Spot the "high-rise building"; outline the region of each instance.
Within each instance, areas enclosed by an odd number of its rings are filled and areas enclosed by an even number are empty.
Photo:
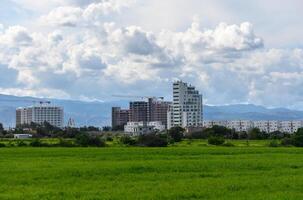
[[[148,120],[148,102],[142,101],[133,101],[135,102],[130,102],[129,109],[129,121],[132,122],[147,122]]]
[[[184,127],[198,127],[203,126],[203,104],[202,95],[192,86],[185,83],[181,81],[176,81],[178,82],[173,83],[173,104],[170,109],[168,113],[168,128],[177,126]]]
[[[167,114],[170,106],[173,103],[165,101],[160,101],[154,98],[149,98],[148,101],[148,102],[147,121],[150,122],[160,121],[166,128],[167,126]]]
[[[42,124],[45,122],[47,122],[53,126],[62,128],[64,125],[64,113],[63,108],[56,106],[52,106],[54,105],[40,103],[39,105],[35,105],[28,107],[18,108],[16,111],[16,126],[24,125],[28,125],[32,123]]]
[[[128,121],[129,123],[129,113],[130,113],[128,109],[122,109],[119,107],[113,107],[112,110],[112,128],[115,129],[119,128],[123,129],[123,128],[127,123]]]

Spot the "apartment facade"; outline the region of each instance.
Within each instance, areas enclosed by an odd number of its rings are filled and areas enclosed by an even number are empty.
[[[169,108],[172,104],[172,102],[164,101],[160,101],[154,98],[149,98],[148,101],[147,121],[150,122],[156,122],[160,121],[166,128],[167,126],[167,115]]]
[[[148,102],[142,101],[132,101],[134,102],[130,102],[129,107],[129,121],[132,122],[147,122],[148,120],[148,115],[147,117],[148,109]]]
[[[128,121],[129,123],[129,117],[130,113],[128,109],[122,109],[119,107],[113,107],[112,110],[112,128],[114,129],[118,127],[124,127],[127,123]]]
[[[238,133],[239,132],[245,131],[246,132],[253,128],[257,128],[264,132],[269,133],[277,131],[288,133],[295,133],[299,128],[303,128],[303,121],[298,120],[290,121],[267,120],[254,121],[244,120],[237,120],[231,121],[217,120],[219,121],[213,120],[206,120],[208,121],[204,121],[204,127],[206,128],[210,128],[214,126],[214,125],[223,126],[227,127],[231,129],[235,129]]]
[[[32,123],[42,124],[45,122],[47,122],[56,127],[64,128],[64,111],[62,107],[55,106],[47,104],[40,104],[38,105],[34,105],[29,107],[25,107],[16,109],[16,126],[24,125],[28,125]]]
[[[122,109],[119,107],[113,107],[112,110],[112,127],[114,128],[119,126],[123,126],[127,124],[127,122],[161,122],[166,128],[167,126],[167,113],[169,108],[172,103],[167,101],[159,100],[156,98],[148,98],[148,100],[146,101],[134,101],[129,103],[129,109]]]
[[[181,81],[173,82],[173,103],[168,112],[168,128],[179,126],[184,128],[189,127],[196,127],[203,126],[203,104],[202,95],[192,86],[186,83]]]

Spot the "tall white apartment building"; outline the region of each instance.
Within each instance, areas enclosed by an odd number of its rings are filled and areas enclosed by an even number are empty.
[[[29,107],[18,108],[16,111],[16,126],[29,124],[34,123],[41,124],[45,122],[47,122],[56,127],[58,127],[62,128],[64,125],[64,111],[62,107],[54,106],[49,104],[45,104],[39,103],[41,104],[31,106]]]
[[[192,86],[185,83],[181,81],[173,82],[173,103],[168,112],[168,128],[179,126],[184,128],[187,127],[196,127],[203,126],[203,104],[202,95]]]

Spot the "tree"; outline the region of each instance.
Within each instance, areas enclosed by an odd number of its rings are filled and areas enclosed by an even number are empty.
[[[112,127],[112,131],[124,131],[124,125],[120,125]]]
[[[130,145],[130,146],[138,144],[137,143],[137,141],[133,138],[127,135],[125,135],[121,137],[119,141],[120,141],[121,144]]]
[[[208,144],[215,145],[220,145],[224,144],[225,141],[223,137],[218,137],[212,136],[208,138]]]
[[[279,131],[276,131],[269,133],[271,139],[280,139],[284,138],[284,133],[283,133]]]
[[[102,140],[101,139],[101,138],[93,136],[90,136],[87,134],[82,133],[82,134],[77,135],[76,138],[76,144],[80,145],[78,146],[86,147],[90,146],[97,147],[104,147],[106,145],[104,141]]]
[[[0,124],[0,132],[1,134],[4,130],[3,124],[1,122]]]
[[[168,130],[168,135],[176,142],[180,142],[182,139],[184,135],[185,129],[181,127],[172,127],[172,128]]]
[[[222,126],[218,126],[216,125],[212,127],[214,135],[213,136],[223,137],[227,137],[230,138],[232,134],[232,130],[227,128],[227,127]]]
[[[303,128],[299,128],[301,129],[297,129],[299,130],[293,135],[292,140],[293,145],[297,147],[303,147]]]
[[[101,129],[105,132],[111,131],[111,127],[109,126],[105,126]]]
[[[166,147],[168,144],[166,138],[163,138],[158,135],[154,134],[148,134],[144,135],[140,135],[138,139],[138,144],[139,146],[156,147]]]
[[[255,139],[259,140],[262,139],[266,139],[267,136],[266,135],[263,131],[262,133],[259,128],[254,128],[250,130],[249,129],[248,135],[249,139]]]

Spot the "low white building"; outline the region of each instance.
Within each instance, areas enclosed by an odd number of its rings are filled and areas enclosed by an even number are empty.
[[[203,126],[206,128],[211,128],[216,125],[217,126],[222,126],[227,127],[228,121],[226,120],[217,121],[211,120],[206,120],[204,121],[203,122]]]
[[[247,132],[254,127],[254,125],[252,121],[246,120],[234,120],[232,121],[227,121],[227,127],[231,129],[233,129],[238,132]]]
[[[27,139],[32,138],[32,135],[30,134],[14,134],[14,138],[17,139]]]
[[[281,129],[281,123],[280,121],[272,120],[265,120],[261,121],[254,121],[254,126],[255,128],[259,128],[260,130],[265,132],[268,133],[278,131],[282,130]]]
[[[289,121],[269,120],[252,121],[246,120],[235,120],[231,121],[217,120],[219,121],[213,120],[209,120],[211,121],[205,121],[204,123],[204,127],[206,128],[210,128],[214,126],[214,125],[223,126],[228,127],[226,128],[234,129],[238,132],[244,131],[246,132],[253,128],[258,128],[262,131],[268,133],[277,131],[289,133],[295,133],[299,128],[303,128],[303,121],[296,120],[294,121]]]
[[[165,125],[161,124],[163,123],[159,121],[155,122],[128,122],[124,127],[124,132],[128,134],[130,134],[136,136],[140,135],[153,133],[156,131],[161,131],[165,130]]]
[[[280,127],[280,131],[283,132],[293,133],[297,131],[298,129],[303,127],[303,121],[281,121],[280,124],[281,122]]]

